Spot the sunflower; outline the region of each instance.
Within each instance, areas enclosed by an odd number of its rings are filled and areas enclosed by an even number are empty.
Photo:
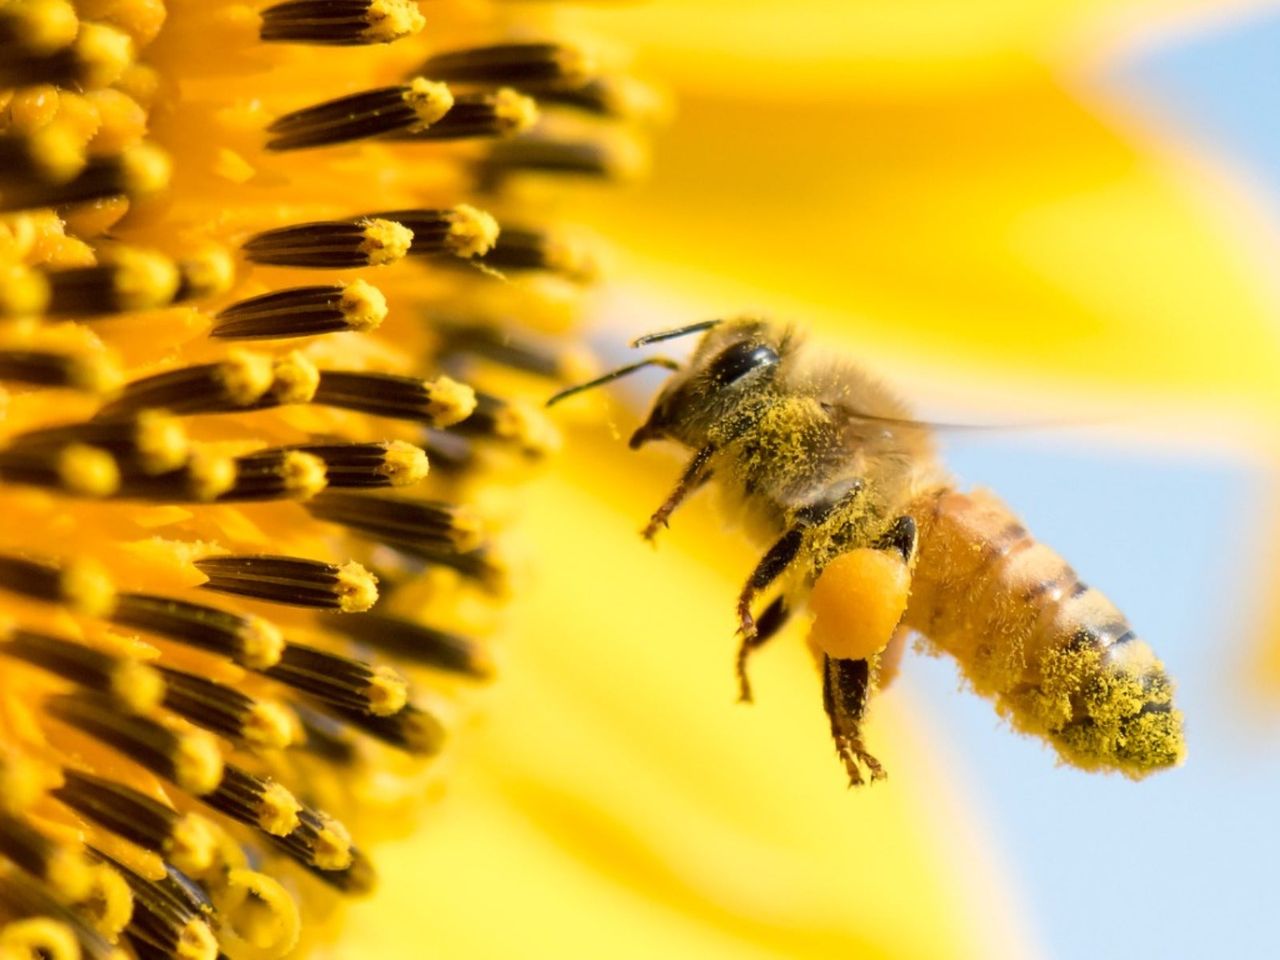
[[[523,479],[556,444],[555,432],[527,399],[579,368],[576,352],[553,338],[572,322],[593,259],[558,227],[556,205],[568,181],[613,180],[633,164],[644,89],[573,41],[557,10],[488,3],[417,4],[406,0],[293,0],[273,5],[20,0],[0,4],[0,377],[6,386],[0,455],[0,658],[0,888],[1,954],[8,956],[274,957],[330,937],[338,901],[372,891],[377,877],[366,843],[409,827],[442,778],[441,750],[492,667],[502,605],[521,564],[501,541]]]

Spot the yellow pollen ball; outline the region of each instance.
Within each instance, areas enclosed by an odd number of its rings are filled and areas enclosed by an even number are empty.
[[[910,591],[910,572],[900,556],[883,550],[859,549],[839,556],[829,562],[815,584],[809,599],[809,607],[814,617],[808,640],[812,648],[835,659],[867,659],[877,654],[887,646],[905,611]]]

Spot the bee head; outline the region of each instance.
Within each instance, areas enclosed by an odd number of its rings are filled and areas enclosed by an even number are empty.
[[[709,427],[731,413],[764,384],[771,381],[786,347],[788,332],[782,327],[753,317],[699,325],[697,329],[706,330],[687,366],[677,371],[666,383],[656,399],[648,419],[631,437],[630,448],[636,449],[653,440],[670,439],[692,447],[702,447]],[[672,334],[657,334],[637,341],[637,346],[669,338]]]

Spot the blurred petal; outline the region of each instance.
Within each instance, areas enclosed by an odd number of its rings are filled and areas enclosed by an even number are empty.
[[[1136,27],[1148,32],[1160,19],[1194,15],[1219,17],[1272,4],[1274,0],[941,0],[902,0],[889,4],[874,0],[800,0],[790,3],[744,3],[727,0],[659,0],[622,9],[596,11],[596,22],[631,43],[654,74],[687,92],[731,91],[756,97],[791,97],[803,92],[893,87],[923,89],[998,73],[1032,55],[1080,54],[1072,42],[1124,34]]]
[[[1219,213],[1193,192],[1175,167],[1082,101],[1045,70],[1030,66],[994,85],[962,85],[934,97],[886,93],[772,104],[728,95],[683,97],[681,117],[658,148],[663,159],[644,205],[605,201],[607,219],[649,260],[680,264],[685,276],[728,274],[759,285],[750,305],[772,306],[782,290],[796,316],[856,331],[858,339],[926,361],[964,362],[1002,370],[1017,379],[1066,378],[1115,390],[1211,393],[1224,398],[1274,397],[1280,346],[1274,334],[1275,291]]]

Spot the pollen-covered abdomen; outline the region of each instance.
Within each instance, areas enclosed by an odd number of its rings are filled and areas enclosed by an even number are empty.
[[[1066,762],[1087,769],[1117,769],[1134,778],[1180,762],[1184,753],[1180,713],[1172,706],[1172,684],[1151,648],[1137,636],[1118,609],[1098,591],[1084,585],[1061,557],[1033,539],[1001,501],[983,491],[967,494],[939,491],[918,499],[911,510],[920,530],[919,553],[905,622],[938,649],[953,655],[976,692],[990,698],[1017,729],[1046,738]]]

